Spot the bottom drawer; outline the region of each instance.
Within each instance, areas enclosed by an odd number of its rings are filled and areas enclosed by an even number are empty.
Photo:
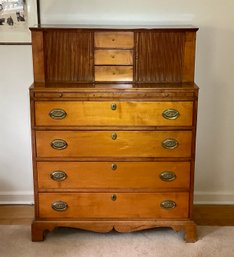
[[[116,193],[65,193],[61,194],[55,193],[39,193],[39,214],[40,218],[88,218],[86,219],[93,218],[188,218],[189,198],[189,194],[185,192],[171,193]]]

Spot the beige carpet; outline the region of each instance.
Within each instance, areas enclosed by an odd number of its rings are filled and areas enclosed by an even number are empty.
[[[234,257],[234,227],[208,227],[202,226],[198,227],[199,242],[193,243],[184,243],[181,233],[176,233],[169,229],[159,229],[130,233],[126,233],[122,234],[115,232],[104,234],[95,233],[72,229],[60,228],[48,234],[44,242],[31,242],[30,237],[30,226],[22,225],[0,225],[0,257],[65,257],[63,256],[73,257],[162,257]]]

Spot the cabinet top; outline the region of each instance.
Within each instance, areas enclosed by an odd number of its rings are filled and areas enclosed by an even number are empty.
[[[59,29],[73,29],[102,30],[134,30],[138,31],[143,30],[181,30],[192,31],[196,31],[200,28],[190,25],[98,25],[92,24],[90,25],[84,24],[64,25],[54,24],[49,24],[45,25],[36,25],[30,28],[30,30],[38,30]]]

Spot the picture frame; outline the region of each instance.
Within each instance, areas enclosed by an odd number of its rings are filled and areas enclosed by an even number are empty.
[[[38,6],[39,0],[0,0],[0,44],[31,44],[31,34],[29,28],[37,24],[38,24]]]

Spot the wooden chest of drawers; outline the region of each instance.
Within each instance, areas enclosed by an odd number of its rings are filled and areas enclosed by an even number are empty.
[[[195,28],[191,27],[123,28],[41,27],[32,29],[32,39],[34,70],[34,85],[30,88],[35,200],[35,219],[32,225],[32,241],[44,240],[44,232],[53,230],[57,226],[72,227],[107,233],[113,229],[120,232],[126,232],[157,227],[170,227],[177,231],[182,229],[185,233],[185,240],[191,242],[196,240],[196,227],[192,220],[192,215],[196,125],[198,87],[194,84]]]

